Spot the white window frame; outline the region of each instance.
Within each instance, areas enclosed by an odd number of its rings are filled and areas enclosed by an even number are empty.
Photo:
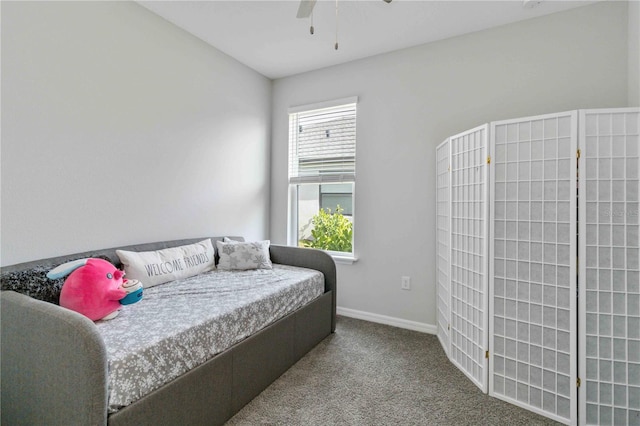
[[[288,208],[287,231],[287,243],[291,246],[298,246],[298,186],[306,183],[288,181]],[[355,195],[356,179],[354,175],[353,178],[343,181],[324,182],[320,179],[316,182],[311,181],[307,183],[319,184],[340,183],[352,183],[352,197],[353,203],[352,210],[353,225],[352,252],[340,252],[325,250],[324,251],[331,255],[337,263],[342,263],[351,264],[357,260],[355,243],[356,227],[355,219],[356,215],[355,200]],[[359,98],[355,97],[348,97],[334,100],[292,107],[288,109],[288,115],[296,113],[340,106],[350,104],[357,104]],[[287,163],[288,171],[290,168],[290,141],[288,141],[288,156]],[[291,126],[289,121],[288,126]]]

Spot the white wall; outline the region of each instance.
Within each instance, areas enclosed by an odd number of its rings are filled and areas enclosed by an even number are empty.
[[[625,106],[627,102],[627,4],[605,2],[523,22],[412,48],[275,81],[273,87],[271,240],[285,244],[287,227],[287,107],[358,95],[357,179],[355,205],[355,250],[359,260],[354,265],[338,265],[338,303],[339,307],[429,326],[436,323],[435,294],[435,147],[448,136],[489,121],[581,108]],[[412,277],[412,291],[399,289],[402,274]]]
[[[134,243],[210,235],[243,235],[252,240],[269,236],[269,178],[271,81],[132,2],[2,2],[2,80],[1,265],[92,249]]]

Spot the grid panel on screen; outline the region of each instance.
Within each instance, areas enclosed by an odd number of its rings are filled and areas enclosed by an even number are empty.
[[[638,201],[640,197],[639,124],[640,116],[637,109],[581,111],[580,201],[580,375],[582,383],[580,390],[580,423],[598,425],[640,425],[640,301]]]
[[[492,395],[567,424],[576,416],[576,374],[575,312],[576,304],[576,161],[577,137],[575,112],[492,123],[491,212],[492,229],[491,250],[491,308],[490,317],[492,325],[489,384]]]
[[[450,278],[449,280],[450,269],[449,256],[450,258],[449,201],[449,140],[446,140],[436,148],[436,167],[437,175],[436,198],[437,246],[437,256],[438,326],[437,335],[447,355],[449,351],[449,320]]]
[[[450,359],[478,386],[486,393],[487,387],[487,363],[485,352],[488,346],[487,307],[487,230],[488,226],[487,207],[487,146],[488,126],[484,125],[450,138],[451,172],[451,257],[450,352]]]

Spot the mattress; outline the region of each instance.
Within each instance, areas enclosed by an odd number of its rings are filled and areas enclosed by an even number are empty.
[[[324,277],[321,272],[303,268],[274,264],[272,270],[226,271],[217,270],[145,289],[142,302],[124,307],[115,319],[95,323],[106,345],[108,364],[109,413],[115,412],[183,374],[279,319],[300,308],[324,293]]]

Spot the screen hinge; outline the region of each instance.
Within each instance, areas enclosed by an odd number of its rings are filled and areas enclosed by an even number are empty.
[[[485,358],[488,359],[489,357],[489,353],[488,349],[485,353]]]
[[[581,155],[581,150],[579,149],[577,149],[577,154],[576,152],[577,159],[580,159]]]
[[[576,386],[579,387],[581,386],[581,379],[578,377],[576,380]]]
[[[491,156],[487,156],[487,161],[486,159],[487,164],[490,164],[491,162]]]

